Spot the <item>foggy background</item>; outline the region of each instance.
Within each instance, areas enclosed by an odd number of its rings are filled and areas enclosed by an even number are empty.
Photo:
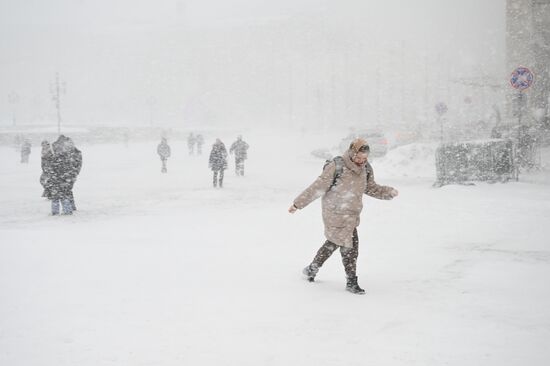
[[[344,1],[312,0],[287,1],[221,0],[104,1],[90,0],[13,1],[0,0],[0,125],[11,126],[15,115],[17,124],[55,125],[57,116],[51,93],[57,71],[67,93],[61,97],[62,123],[71,125],[212,127],[227,126],[272,126],[305,128],[316,127],[323,128],[371,125],[404,125],[427,126],[435,122],[434,103],[442,101],[449,105],[448,119],[460,124],[489,118],[492,104],[503,102],[502,92],[509,77],[504,65],[505,0]]]
[[[550,0],[387,0],[383,1],[263,0],[0,0],[0,366],[223,365],[298,365],[547,366],[550,355],[550,247],[550,121],[548,113],[550,42]],[[287,211],[296,196],[321,174],[326,159],[346,153],[354,127],[382,133],[366,135],[377,183],[397,188],[399,196],[390,202],[365,197],[360,228],[359,282],[368,296],[360,300],[345,291],[345,276],[338,253],[326,264],[314,284],[301,279],[301,272],[324,241],[320,200],[293,216]],[[56,208],[43,192],[68,186],[66,154],[55,154],[48,163],[41,141],[61,141],[59,133],[71,138],[82,153],[82,169],[71,192],[79,209],[71,215],[51,215]],[[250,146],[244,176],[236,176],[236,155],[228,157],[223,189],[215,188],[209,162],[210,147],[217,137],[229,148],[240,134]],[[532,68],[536,82],[522,93],[510,86],[510,74],[519,64]],[[160,138],[166,136],[172,149],[165,175],[157,151]],[[61,132],[53,93],[58,76],[61,91]],[[190,133],[204,136],[202,155],[192,148]],[[445,102],[449,112],[437,116],[434,105]],[[376,147],[385,149],[383,156],[375,156]],[[495,129],[499,109],[504,117]]]

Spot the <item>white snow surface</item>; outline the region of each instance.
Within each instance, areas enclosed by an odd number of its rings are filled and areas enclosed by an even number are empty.
[[[315,284],[302,279],[301,271],[324,241],[319,200],[292,216],[286,211],[294,198],[318,176],[324,163],[309,152],[321,143],[337,141],[339,137],[314,135],[287,136],[273,132],[244,134],[250,147],[245,177],[235,177],[231,161],[223,189],[212,189],[206,154],[189,157],[185,141],[171,141],[172,155],[168,162],[168,174],[161,174],[155,142],[124,145],[81,145],[84,165],[74,189],[78,211],[72,216],[51,217],[49,202],[41,198],[39,146],[33,149],[29,165],[20,164],[17,150],[0,147],[0,365],[12,366],[185,365],[386,365],[499,365],[547,365],[550,358],[550,192],[548,179],[525,179],[518,182],[434,188],[433,145],[414,144],[399,148],[373,163],[378,183],[396,187],[401,194],[391,202],[366,198],[360,229],[359,283],[368,292],[363,297],[345,292],[345,277],[339,253],[335,253],[320,271]],[[235,135],[220,136],[229,147]]]

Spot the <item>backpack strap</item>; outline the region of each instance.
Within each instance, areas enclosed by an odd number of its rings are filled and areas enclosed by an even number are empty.
[[[333,160],[335,164],[335,171],[332,183],[327,191],[328,191],[337,184],[337,181],[341,176],[343,172],[344,161],[342,157],[341,156],[337,156],[333,158]]]

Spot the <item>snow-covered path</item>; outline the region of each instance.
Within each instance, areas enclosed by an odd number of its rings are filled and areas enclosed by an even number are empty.
[[[317,141],[258,134],[244,137],[252,145],[245,178],[237,178],[229,169],[224,190],[212,189],[205,155],[189,157],[183,142],[171,142],[173,153],[166,175],[161,175],[154,143],[122,145],[81,146],[85,163],[74,192],[80,210],[72,217],[48,217],[49,203],[40,198],[38,148],[34,149],[29,166],[19,164],[16,151],[0,147],[2,178],[0,185],[0,364],[13,366],[110,365],[458,365],[546,365],[550,352],[546,346],[550,337],[550,190],[548,184],[534,183],[485,184],[431,188],[430,159],[426,154],[415,157],[417,166],[394,164],[404,158],[394,151],[387,158],[374,163],[378,183],[398,187],[401,195],[391,203],[366,198],[360,229],[359,280],[367,296],[355,296],[344,291],[345,280],[338,252],[322,269],[315,284],[302,279],[300,273],[323,241],[319,201],[292,216],[286,212],[293,198],[315,178],[323,164],[309,154]]]

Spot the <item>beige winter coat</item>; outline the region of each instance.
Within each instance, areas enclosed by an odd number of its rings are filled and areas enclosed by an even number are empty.
[[[364,194],[380,199],[391,199],[391,187],[376,185],[372,168],[368,163],[362,167],[357,166],[351,159],[353,152],[348,150],[343,156],[344,161],[342,174],[338,179],[336,185],[329,189],[333,181],[336,168],[334,161],[328,164],[318,178],[294,200],[294,205],[301,210],[316,199],[322,196],[322,214],[325,230],[325,238],[334,244],[345,247],[351,248],[353,231],[360,223],[360,216],[363,206],[362,199]]]

